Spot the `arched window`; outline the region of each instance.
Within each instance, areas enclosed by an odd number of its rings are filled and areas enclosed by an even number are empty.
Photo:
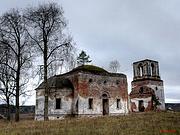
[[[155,73],[155,67],[153,63],[151,63],[150,74],[152,77]]]
[[[143,76],[143,68],[142,64],[139,64],[138,68],[139,70],[139,76]]]
[[[76,112],[78,112],[78,105],[79,107],[78,101],[79,103],[78,99],[77,99],[75,107],[76,107]]]
[[[117,99],[117,109],[121,109],[121,100],[119,99]]]
[[[103,94],[101,96],[102,99],[106,99],[110,98],[110,97],[109,93],[105,92],[103,92]]]
[[[103,94],[102,97],[104,98],[108,98],[107,94]]]
[[[61,109],[61,98],[56,98],[56,109]]]
[[[89,98],[88,102],[89,106],[89,109],[93,109],[93,98]]]

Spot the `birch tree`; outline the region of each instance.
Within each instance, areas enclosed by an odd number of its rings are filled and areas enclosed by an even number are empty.
[[[1,51],[0,58],[1,62],[0,63],[3,62],[6,64],[0,64],[0,85],[1,83],[0,90],[0,98],[3,102],[4,103],[6,104],[7,114],[6,113],[7,117],[7,120],[10,120],[10,104],[13,102],[15,89],[15,73],[12,69],[5,65],[11,65],[9,64],[13,61],[11,61],[11,54],[9,52],[10,50],[7,45],[6,48],[2,48],[2,45],[1,47]]]
[[[29,69],[31,65],[31,48],[29,42],[29,38],[27,32],[26,33],[25,23],[24,23],[22,14],[20,13],[18,9],[13,9],[3,14],[0,18],[0,48],[3,53],[6,49],[3,48],[7,48],[9,49],[8,52],[5,52],[6,55],[7,53],[12,56],[8,58],[10,62],[7,62],[2,60],[0,61],[0,65],[6,67],[12,71],[14,72],[15,92],[15,109],[16,107],[15,121],[19,121],[19,98],[21,90],[21,86],[25,85],[21,83],[24,79],[22,74],[27,73],[27,69]]]
[[[24,16],[27,24],[28,24],[28,28],[27,30],[32,40],[34,45],[36,46],[37,52],[39,52],[43,61],[43,79],[45,86],[45,92],[44,113],[44,120],[48,120],[48,102],[49,88],[47,78],[48,80],[48,67],[50,67],[53,63],[58,61],[62,62],[64,59],[64,57],[67,57],[69,52],[70,51],[72,47],[71,42],[72,38],[70,36],[66,35],[64,30],[67,26],[67,22],[64,16],[64,12],[61,6],[60,6],[56,3],[50,3],[46,4],[43,4],[36,7],[32,7],[27,9],[25,12]]]

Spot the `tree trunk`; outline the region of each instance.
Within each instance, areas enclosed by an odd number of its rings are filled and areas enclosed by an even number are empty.
[[[18,122],[19,120],[19,97],[20,93],[19,95],[20,87],[20,71],[21,63],[20,65],[21,61],[20,59],[21,55],[20,47],[20,43],[19,41],[18,48],[18,53],[17,60],[18,58],[17,63],[19,65],[17,65],[16,80],[16,108],[15,106],[16,110],[15,117],[15,121]]]
[[[5,93],[6,98],[7,108],[6,107],[7,111],[7,120],[10,121],[10,103],[9,99],[10,101],[8,93],[9,94],[8,92],[9,90],[8,86],[8,82],[6,78],[6,83],[5,88],[6,86],[5,90],[6,88],[6,95]]]
[[[7,120],[10,121],[10,107],[9,96],[7,99]]]
[[[18,122],[19,120],[19,88],[20,90],[19,83],[19,74],[20,76],[19,72],[20,72],[18,68],[18,70],[16,80],[16,108],[15,106],[16,110],[15,117],[15,121]]]
[[[10,121],[10,100],[9,89],[8,84],[9,80],[8,75],[8,70],[7,65],[5,70],[6,72],[5,86],[6,92],[5,96],[6,96],[7,110],[7,120]],[[8,48],[5,49],[7,49],[5,53],[6,53],[6,64],[8,64],[8,51],[7,53]]]
[[[47,44],[45,44],[44,47],[44,77],[45,91],[45,95],[44,110],[44,120],[47,121],[48,119],[48,94],[49,94],[48,90],[49,92],[48,88],[47,73]]]

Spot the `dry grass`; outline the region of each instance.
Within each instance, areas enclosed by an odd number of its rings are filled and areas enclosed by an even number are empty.
[[[39,121],[26,120],[21,121],[18,123],[12,122],[0,121],[0,135],[155,135],[164,135],[175,134],[179,135],[180,133],[180,113],[164,112],[149,112],[151,113],[135,114],[131,114],[127,116],[108,117],[90,118],[68,118],[63,120],[57,121],[45,121],[47,122]],[[159,132],[162,130],[176,130],[176,132],[174,133],[163,133]]]

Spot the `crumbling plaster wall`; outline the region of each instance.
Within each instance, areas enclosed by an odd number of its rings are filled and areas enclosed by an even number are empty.
[[[158,100],[159,98],[159,102],[162,104],[158,106],[156,107],[161,110],[165,110],[165,103],[164,90],[163,83],[162,85],[158,85],[154,84],[155,85],[151,84],[150,85],[146,85],[149,87],[153,89],[157,98]]]
[[[62,88],[64,89],[59,89],[52,93],[49,97],[49,103],[48,107],[49,109],[48,116],[49,114],[49,119],[58,119],[63,117],[67,115],[72,115],[73,113],[72,107],[73,99],[73,90],[69,88]],[[61,106],[60,104],[61,108],[60,109],[56,109],[56,98],[60,98],[61,100]]]
[[[56,89],[58,90],[51,89],[50,96],[49,94],[48,109],[48,116],[50,120],[53,120],[62,118],[67,115],[71,115],[73,110],[72,109],[73,95],[72,97],[73,92],[72,89],[66,88],[62,88],[64,89]],[[44,118],[44,89],[40,90],[38,90],[36,94],[36,114],[35,119],[38,120],[43,120]],[[56,109],[56,98],[61,98],[61,109]]]
[[[136,81],[132,82],[132,90],[139,90],[142,86],[146,86],[154,90],[156,97],[160,100],[158,101],[162,104],[156,107],[161,110],[165,110],[165,103],[164,92],[163,81],[161,80],[143,80],[145,81],[141,80],[143,81]],[[131,101],[132,103],[132,100]]]
[[[149,111],[151,108],[151,102],[152,98],[150,97],[146,98],[132,98],[131,101],[131,111],[134,112],[139,112],[139,101],[142,100],[143,100],[143,105],[145,109],[145,111]]]
[[[127,82],[126,78],[121,77],[117,76],[115,77],[99,75],[86,74],[82,73],[84,74],[79,74],[78,83],[78,101],[79,105],[78,110],[78,114],[83,115],[102,115],[103,111],[102,99],[103,99],[102,95],[105,94],[108,96],[109,104],[109,113],[110,115],[124,113],[128,113],[128,99],[127,86]],[[91,98],[93,99],[93,109],[89,109],[88,99]],[[120,99],[121,108],[119,110],[117,107],[117,99]]]
[[[38,89],[40,90],[36,91],[36,99],[35,114],[35,120],[44,120],[44,99],[45,101],[44,94],[44,89]]]

